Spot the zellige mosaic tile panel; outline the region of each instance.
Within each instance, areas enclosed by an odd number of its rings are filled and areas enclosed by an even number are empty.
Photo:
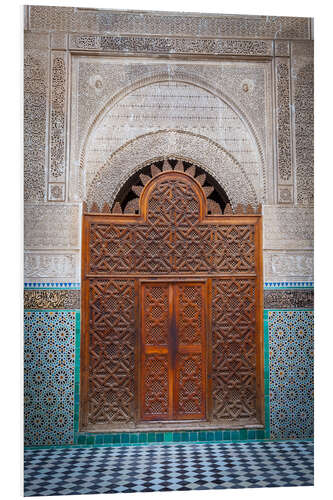
[[[25,445],[59,445],[74,444],[74,376],[76,311],[53,311],[27,310],[24,315],[25,331],[24,389],[24,420],[25,426],[24,437]]]
[[[272,439],[300,439],[313,437],[313,323],[314,315],[313,311],[267,311],[268,315],[270,371],[269,375],[270,383],[270,426]]]

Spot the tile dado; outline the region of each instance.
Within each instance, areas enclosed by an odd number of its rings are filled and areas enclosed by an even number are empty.
[[[28,290],[24,290],[24,305],[25,309],[80,309],[80,290],[62,289],[30,289]]]
[[[227,429],[212,431],[141,432],[100,434],[86,433],[79,432],[80,370],[80,312],[75,311],[26,310],[25,315],[25,442],[26,447],[70,446],[74,444],[79,446],[124,445],[139,445],[164,442],[239,441],[269,439],[269,416],[268,375],[265,385],[265,429]],[[266,373],[268,373],[268,347],[265,352]],[[52,415],[56,408],[59,415],[59,423]]]
[[[265,429],[224,429],[212,431],[160,432],[145,432],[98,434],[79,432],[78,425],[80,390],[80,311],[50,310],[27,310],[25,314],[25,441],[26,447],[61,446],[76,445],[80,446],[137,445],[166,442],[231,441],[258,440],[274,438],[312,438],[312,400],[307,400],[303,394],[311,396],[313,384],[311,373],[312,359],[312,349],[313,311],[264,311],[265,412]],[[51,415],[56,407],[59,414],[59,423],[51,421]],[[284,385],[278,381],[289,372],[288,384]],[[293,415],[293,411],[297,412],[297,418]],[[294,387],[298,390],[289,392]],[[293,354],[295,361],[292,365]],[[67,292],[72,290],[58,290]],[[278,290],[275,294],[285,290]]]
[[[24,338],[24,441],[26,446],[55,445],[68,445],[74,443],[73,425],[74,419],[74,380],[75,354],[75,331],[78,326],[79,313],[72,311],[30,311],[24,312],[24,323],[25,327]]]
[[[300,439],[313,437],[313,318],[313,311],[265,311],[265,321],[269,337],[269,349],[270,419],[271,439]]]
[[[283,290],[273,289],[275,290],[264,290],[264,309],[306,309],[313,308],[314,302],[314,290],[297,289]]]

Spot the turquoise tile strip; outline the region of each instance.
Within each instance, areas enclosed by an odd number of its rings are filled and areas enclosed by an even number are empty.
[[[265,290],[272,289],[301,289],[314,288],[314,282],[312,281],[306,281],[298,282],[292,281],[294,282],[264,282],[264,288]]]
[[[39,282],[35,282],[33,283],[24,283],[24,289],[80,289],[80,283],[76,282],[51,282],[45,283]]]
[[[80,282],[37,282],[29,283],[27,282],[23,284],[25,289],[62,289],[66,288],[75,289],[80,289]],[[264,290],[273,289],[301,289],[314,288],[314,281],[304,281],[274,282],[270,282],[266,281],[268,282],[264,282]]]

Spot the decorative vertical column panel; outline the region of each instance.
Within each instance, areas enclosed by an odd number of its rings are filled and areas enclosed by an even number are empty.
[[[66,52],[53,51],[51,57],[51,98],[50,121],[50,139],[49,158],[48,201],[65,201],[66,191],[65,187],[66,175],[66,98],[67,76],[67,56]]]
[[[303,42],[292,42],[291,51],[292,86],[294,133],[296,172],[296,203],[303,205],[312,205],[314,200],[314,183],[313,179],[314,175],[314,87],[313,41],[305,41]]]
[[[24,40],[24,199],[27,201],[44,201],[46,197],[46,177],[48,122],[48,102],[49,92],[48,88],[49,72],[49,34],[38,34],[26,33]]]
[[[291,139],[291,117],[290,94],[290,81],[289,58],[283,57],[275,57],[275,64],[276,92],[276,124],[277,130],[276,134],[277,150],[277,164],[278,170],[277,174],[278,194],[278,204],[293,203],[293,169]],[[276,46],[276,52],[281,50],[286,47]]]

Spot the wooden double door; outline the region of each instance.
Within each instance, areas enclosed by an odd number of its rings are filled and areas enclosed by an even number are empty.
[[[141,335],[140,344],[140,395],[141,419],[146,420],[169,420],[204,419],[206,411],[206,330],[206,288],[204,282],[190,281],[165,282],[161,281],[149,281],[141,283],[140,304]]]
[[[81,360],[80,411],[80,429],[86,431],[109,431],[179,427],[184,420],[184,426],[236,427],[253,426],[263,423],[263,360],[262,337],[261,216],[248,210],[244,213],[209,214],[205,185],[198,182],[190,168],[185,171],[159,171],[156,165],[153,178],[142,187],[139,203],[139,213],[108,213],[88,212],[83,215]]]

